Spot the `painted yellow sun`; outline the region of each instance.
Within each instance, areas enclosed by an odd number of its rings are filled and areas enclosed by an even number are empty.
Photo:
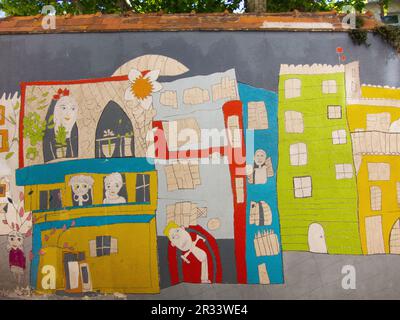
[[[143,99],[151,95],[151,94],[153,90],[153,86],[150,79],[139,76],[131,85],[131,91],[134,96],[140,99]]]

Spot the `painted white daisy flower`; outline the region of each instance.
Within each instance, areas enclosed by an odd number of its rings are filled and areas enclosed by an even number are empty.
[[[139,100],[140,104],[144,109],[148,110],[152,104],[152,94],[161,90],[162,86],[157,80],[160,72],[159,70],[145,71],[141,72],[135,69],[133,69],[129,72],[128,76],[130,84],[125,93],[125,100],[129,101],[132,100]]]

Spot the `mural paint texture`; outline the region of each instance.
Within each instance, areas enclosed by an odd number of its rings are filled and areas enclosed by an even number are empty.
[[[362,85],[359,60],[336,64],[303,62],[295,65],[281,59],[278,72],[263,76],[278,83],[275,91],[261,82],[244,83],[243,67],[232,65],[210,71],[192,73],[190,64],[182,62],[174,52],[154,54],[150,51],[120,62],[121,66],[105,77],[57,78],[20,79],[20,90],[10,95],[4,92],[0,100],[0,211],[0,232],[7,240],[8,263],[18,294],[63,292],[68,293],[159,293],[161,289],[184,282],[201,284],[230,283],[267,285],[284,283],[283,251],[304,251],[319,254],[363,255],[400,253],[400,159],[400,89],[375,85]],[[26,243],[31,243],[31,250],[26,250]]]

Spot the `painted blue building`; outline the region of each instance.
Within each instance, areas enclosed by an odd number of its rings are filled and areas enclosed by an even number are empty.
[[[247,280],[249,284],[257,284],[261,283],[280,284],[284,282],[279,215],[277,203],[277,192],[276,177],[278,161],[278,124],[277,119],[278,97],[276,93],[244,84],[239,84],[239,92],[244,110],[244,128],[248,128],[246,135],[246,161],[252,172],[246,180],[247,194],[247,204],[246,213],[247,217],[246,226],[247,233],[246,246]],[[256,178],[255,170],[258,165],[254,163],[260,161],[255,159],[256,150],[263,150],[258,152],[259,156],[265,155],[266,164],[262,166],[260,173]],[[254,115],[257,119],[257,123],[261,123],[258,128],[254,126]]]

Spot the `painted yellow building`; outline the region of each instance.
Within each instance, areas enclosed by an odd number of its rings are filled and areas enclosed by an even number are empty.
[[[354,161],[357,172],[357,180],[359,211],[359,226],[363,253],[368,254],[400,253],[400,124],[400,89],[369,86],[361,86],[361,97],[348,106],[347,111],[353,146]]]
[[[89,159],[68,161],[27,167],[17,171],[17,184],[25,186],[26,202],[26,210],[32,210],[34,222],[33,233],[33,258],[31,266],[31,286],[39,292],[49,292],[62,291],[70,293],[88,292],[159,293],[159,283],[155,213],[157,205],[157,175],[153,165],[148,164],[145,158],[114,158],[110,159]],[[120,193],[126,202],[112,204],[106,203],[104,178],[114,172],[116,167],[123,178],[123,188]],[[71,185],[71,179],[81,176],[91,177],[91,188],[80,204],[78,195]]]

